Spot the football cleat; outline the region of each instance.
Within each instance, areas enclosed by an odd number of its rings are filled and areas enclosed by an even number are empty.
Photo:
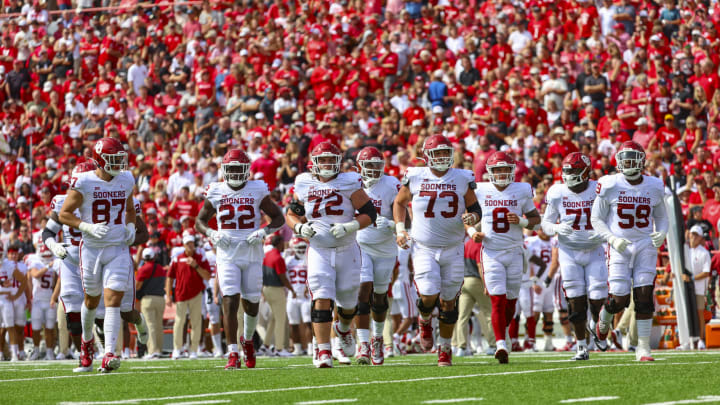
[[[617,329],[610,331],[610,339],[613,344],[617,350],[623,350],[622,341],[622,333]]]
[[[581,349],[570,359],[575,361],[580,360],[589,360],[589,356],[588,352],[586,348],[582,348],[584,349]]]
[[[30,361],[34,361],[39,360],[39,352],[38,348],[34,348],[29,358]]]
[[[247,368],[255,368],[256,360],[254,346],[252,341],[245,341],[244,337],[242,337],[240,343],[242,346],[244,354],[244,361]]]
[[[80,363],[79,367],[75,368],[73,372],[92,372],[92,365],[94,354],[95,341],[92,338],[89,342],[82,341],[81,346],[81,350]]]
[[[433,330],[431,322],[431,319],[425,320],[418,316],[418,321],[420,329],[420,334],[419,332],[420,340],[420,346],[424,352],[430,352],[433,348],[434,344],[433,335]]]
[[[606,336],[603,338],[599,335],[597,323],[594,329],[590,327],[586,329],[590,333],[597,348],[603,352],[608,350],[607,333],[603,336]]]
[[[360,342],[358,350],[355,357],[356,357],[357,364],[362,365],[369,365],[371,362],[370,358],[371,350],[369,342]]]
[[[443,367],[452,366],[452,349],[450,345],[444,344],[446,345],[438,345],[438,366]]]
[[[517,340],[516,342],[512,342],[511,349],[512,352],[522,352],[523,350],[523,349]]]
[[[336,359],[339,363],[345,365],[349,365],[352,363],[350,357],[346,355],[342,347],[337,346],[333,346],[331,354],[332,358]],[[317,355],[319,356],[320,351]]]
[[[635,352],[637,361],[644,362],[654,361],[654,359],[651,354],[649,347],[645,346],[638,345]]]
[[[343,351],[346,356],[351,357],[355,355],[356,345],[355,340],[350,330],[346,332],[341,332],[338,327],[338,321],[333,325],[336,335],[339,339],[340,344]]]
[[[193,351],[189,352],[188,358],[192,360],[197,359],[198,357],[197,353]]]
[[[533,338],[528,338],[528,339],[524,341],[523,346],[524,351],[527,352],[536,352],[538,351],[535,345],[535,339]]]
[[[498,344],[494,356],[498,361],[501,364],[506,364],[509,362],[508,357],[508,352],[505,344]]]
[[[137,325],[135,325],[137,333],[137,337],[138,341],[142,344],[147,344],[149,336],[149,332],[147,324],[144,315],[140,312],[140,323]]]
[[[216,358],[220,358],[224,357],[224,354],[222,350],[216,350],[215,352],[214,350],[213,357]]]
[[[557,350],[560,351],[573,351],[575,346],[576,346],[576,342],[572,341],[566,341],[566,344],[561,348]]]
[[[392,347],[385,347],[384,350],[385,357],[394,357],[395,355]]]
[[[384,342],[383,337],[371,337],[371,356],[373,365],[382,365],[384,362],[384,350],[383,352]]]
[[[120,365],[120,358],[116,357],[113,353],[106,353],[103,358],[101,365],[98,369],[99,372],[104,373],[109,373],[112,371],[119,369]]]
[[[495,354],[496,348],[497,347],[489,346],[485,349],[485,350],[484,354],[488,356],[492,356]],[[479,348],[478,354],[483,354],[481,353]]]
[[[313,358],[313,363],[316,368],[333,368],[333,358],[329,350],[323,350],[318,352],[316,358]]]
[[[228,362],[224,368],[226,370],[236,370],[241,368],[241,362],[240,364],[239,354],[236,352],[230,352],[228,358]]]
[[[547,352],[551,352],[556,350],[552,342],[552,337],[550,336],[546,336],[544,340],[544,342],[543,351]]]

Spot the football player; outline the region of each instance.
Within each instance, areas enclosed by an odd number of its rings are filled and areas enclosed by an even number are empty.
[[[413,323],[418,316],[417,311],[417,292],[414,285],[410,280],[411,254],[411,249],[404,249],[397,247],[398,252],[397,257],[398,262],[396,278],[392,286],[392,301],[390,313],[394,323],[393,338],[393,342],[385,342],[386,348],[390,347],[390,351],[386,350],[386,353],[391,353],[406,354],[406,345],[411,342],[411,337],[408,332]]]
[[[536,319],[533,312],[534,301],[533,290],[533,281],[536,280],[537,269],[536,269],[538,257],[534,255],[528,244],[533,245],[537,237],[533,236],[525,240],[525,246],[523,250],[525,265],[529,267],[523,271],[522,281],[515,310],[515,315],[510,323],[508,334],[511,339],[511,349],[513,352],[530,351],[537,351],[535,346],[536,330]],[[521,314],[525,316],[526,322],[526,338],[521,347],[518,339]]]
[[[2,310],[2,315],[3,327],[9,336],[9,340],[11,352],[11,361],[15,362],[20,359],[19,350],[19,342],[23,338],[22,329],[26,323],[26,315],[25,311],[27,304],[26,290],[28,281],[26,275],[27,271],[27,267],[24,262],[18,260],[20,247],[19,243],[14,242],[8,246],[6,256],[0,267],[0,298]],[[5,339],[4,335],[0,338]]]
[[[92,158],[97,166],[97,170],[80,173],[72,177],[70,188],[59,215],[60,222],[82,231],[82,241],[80,245],[81,271],[85,299],[81,309],[82,336],[82,366],[76,371],[89,371],[92,363],[91,347],[94,342],[92,330],[99,301],[103,297],[105,305],[104,331],[105,337],[105,352],[99,372],[109,372],[120,367],[120,359],[114,353],[118,335],[121,331],[120,307],[124,292],[133,289],[132,261],[128,247],[135,240],[136,228],[136,214],[132,194],[135,181],[133,176],[128,170],[128,155],[119,140],[112,138],[102,138],[94,145]],[[76,214],[76,210],[80,210],[80,218]]]
[[[608,274],[605,257],[604,238],[594,231],[591,221],[591,210],[596,197],[597,182],[590,180],[591,163],[590,158],[577,151],[566,156],[562,163],[562,174],[563,182],[551,186],[546,195],[547,204],[542,223],[543,230],[549,235],[558,235],[558,258],[561,273],[562,287],[567,299],[569,312],[568,319],[573,325],[577,342],[577,352],[573,360],[589,360],[588,343],[586,338],[588,303],[592,318],[592,326],[597,322],[600,310],[608,294]],[[595,339],[598,348],[603,351],[607,350],[607,343],[605,339]]]
[[[375,147],[366,147],[359,152],[357,160],[364,189],[377,211],[377,218],[374,225],[358,231],[357,238],[362,254],[361,279],[357,318],[356,323],[359,349],[356,357],[358,364],[382,365],[384,361],[384,348],[383,331],[388,308],[388,289],[397,258],[397,247],[393,242],[395,225],[392,219],[392,204],[400,188],[400,183],[396,177],[383,174],[385,162],[381,153]],[[373,320],[373,336],[370,340],[370,315],[371,311]]]
[[[290,337],[294,345],[293,355],[302,355],[303,350],[308,347],[311,340],[311,303],[307,288],[307,252],[308,244],[306,240],[298,237],[293,237],[289,244],[291,254],[285,258],[287,270],[287,276],[293,288],[294,296],[289,290],[287,300],[286,309],[288,320],[290,327]]]
[[[54,331],[57,318],[57,312],[55,306],[50,304],[57,274],[52,252],[40,241],[37,233],[38,239],[35,244],[37,253],[25,256],[25,260],[32,285],[32,300],[31,313],[32,335],[34,348],[28,360],[38,360],[40,356],[39,347],[43,328],[46,347],[45,360],[55,360],[54,352],[55,342]]]
[[[551,288],[552,290],[553,303],[554,309],[558,311],[559,318],[561,326],[566,342],[565,346],[556,350],[563,351],[570,351],[578,349],[569,319],[567,298],[562,288],[562,278],[558,268],[560,268],[558,247],[552,248],[550,269],[543,282],[546,289]]]
[[[551,238],[541,229],[537,231],[537,236],[527,239],[527,247],[531,255],[530,261],[533,265],[532,290],[533,288],[533,314],[537,322],[541,313],[543,316],[543,331],[545,340],[544,351],[555,351],[552,344],[553,326],[554,298],[554,293],[553,286],[545,287],[543,283],[538,281],[544,279],[547,275],[551,263],[553,247],[557,247],[557,238]]]
[[[532,187],[526,183],[515,182],[515,160],[504,152],[496,152],[485,162],[490,182],[479,183],[475,193],[482,209],[482,221],[481,228],[484,235],[482,253],[483,275],[487,290],[491,298],[492,308],[492,321],[496,342],[495,358],[501,363],[508,363],[508,351],[505,339],[506,329],[513,318],[521,284],[524,263],[523,246],[523,229],[532,229],[540,223],[540,217],[534,205]],[[467,229],[471,238],[476,231],[472,227]]]
[[[619,173],[602,177],[597,184],[597,196],[592,207],[591,222],[594,230],[610,244],[608,268],[609,295],[601,311],[595,332],[600,340],[605,340],[612,325],[613,315],[629,305],[631,287],[633,294],[635,307],[638,342],[635,358],[640,361],[653,361],[649,343],[654,307],[653,289],[656,272],[657,249],[662,246],[667,235],[668,221],[664,199],[664,186],[661,179],[642,174],[645,162],[645,153],[640,145],[632,141],[626,141],[621,146],[615,156]]]
[[[260,180],[250,180],[250,158],[242,149],[231,149],[224,155],[221,167],[224,181],[209,184],[205,193],[205,201],[196,220],[195,227],[198,232],[208,237],[217,250],[216,257],[217,276],[222,294],[223,317],[229,355],[225,369],[240,369],[237,338],[238,322],[238,311],[241,300],[244,310],[244,330],[239,344],[243,347],[245,366],[254,369],[256,361],[252,338],[256,328],[262,288],[262,262],[264,257],[263,244],[266,237],[276,231],[284,224],[282,212],[270,198],[267,184]],[[265,228],[260,228],[263,212],[272,219]],[[217,216],[217,230],[211,229],[208,223],[213,216]]]
[[[458,316],[457,300],[464,277],[464,247],[465,225],[473,225],[480,220],[481,212],[474,191],[476,186],[473,173],[467,170],[452,168],[454,162],[452,145],[448,139],[439,134],[428,137],[423,144],[423,153],[428,167],[408,168],[393,208],[398,246],[408,249],[408,240],[413,239],[412,259],[417,291],[420,297],[417,304],[420,315],[419,320],[422,350],[429,351],[434,347],[431,314],[439,306],[438,366],[452,366],[452,354],[451,339]],[[406,209],[412,201],[412,222],[411,236],[405,229]]]
[[[358,295],[360,284],[361,253],[356,241],[356,232],[374,223],[378,213],[363,188],[361,176],[354,172],[340,173],[342,152],[330,142],[322,142],[311,151],[311,172],[297,176],[294,187],[294,199],[287,214],[287,222],[297,234],[309,240],[308,259],[308,287],[312,298],[311,319],[317,345],[313,360],[315,367],[324,368],[333,366],[330,338],[331,326],[340,340],[344,356],[353,357],[355,350],[355,343],[350,330],[350,325],[357,311]],[[334,305],[337,301],[339,320],[332,325]]]

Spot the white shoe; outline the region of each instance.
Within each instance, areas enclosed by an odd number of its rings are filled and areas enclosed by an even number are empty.
[[[452,353],[453,357],[465,357],[466,355],[466,350],[460,347],[455,347],[452,349]]]
[[[313,356],[313,363],[316,368],[333,368],[333,357],[327,351],[323,351],[323,352]]]
[[[555,350],[555,349],[552,342],[552,337],[550,336],[546,336],[544,340],[544,344],[543,351],[547,352],[551,352]]]
[[[484,353],[485,355],[492,356],[494,355],[496,351],[496,347],[490,346],[489,346],[485,349]],[[482,354],[484,352],[479,351],[478,354]]]
[[[121,357],[125,360],[130,358],[131,356],[130,350],[129,348],[125,348],[122,353]]]
[[[214,352],[213,355],[214,358],[221,358],[225,355],[224,354],[221,350],[218,350]]]
[[[10,362],[18,362],[20,361],[18,356],[16,354],[12,354],[11,357]]]
[[[335,333],[342,348],[345,355],[349,357],[354,357],[356,350],[356,343],[351,331],[349,330],[343,333],[338,328],[339,322],[335,322],[333,326],[335,329]]]
[[[577,353],[570,359],[576,361],[585,360],[589,360],[589,356],[587,348],[580,348],[582,349],[578,349]]]
[[[173,360],[177,360],[181,358],[182,356],[179,350],[173,350],[172,354],[172,358]]]
[[[75,373],[90,372],[94,371],[93,370],[92,366],[86,367],[79,366],[79,367],[74,368],[73,371]]]
[[[30,356],[29,355],[29,360],[34,361],[39,360],[39,351],[36,347],[32,352]]]
[[[141,320],[139,325],[135,325],[137,333],[137,337],[138,341],[142,344],[147,344],[148,339],[149,337],[149,333],[147,324],[144,315],[141,312],[140,315]]]
[[[384,354],[385,358],[393,357],[395,356],[393,348],[391,347],[386,346],[384,349]]]
[[[651,354],[650,348],[648,346],[644,345],[638,345],[635,352],[636,356],[636,360],[641,362],[648,361],[654,361],[654,359]]]
[[[345,354],[344,350],[340,347],[333,346],[332,351],[332,357],[336,359],[340,364],[346,365],[350,365],[352,362],[350,357]]]
[[[66,358],[65,354],[61,352],[55,356],[55,360],[65,360]]]
[[[700,339],[698,342],[697,349],[700,350],[705,350],[706,348],[706,346],[704,340]]]
[[[198,357],[197,353],[193,351],[191,351],[190,353],[189,351],[189,355],[188,358],[192,360],[197,359]]]
[[[27,357],[25,351],[20,351],[18,354],[18,358],[21,362],[22,361],[26,360]]]
[[[288,351],[284,349],[278,352],[277,351],[277,356],[282,357],[292,357],[294,356],[293,353],[288,352]]]

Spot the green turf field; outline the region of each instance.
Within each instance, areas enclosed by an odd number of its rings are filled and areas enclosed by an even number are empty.
[[[568,353],[550,353],[512,354],[509,365],[498,365],[494,358],[487,356],[456,358],[451,368],[437,368],[435,355],[413,355],[388,359],[383,367],[345,366],[319,370],[312,368],[310,357],[288,359],[259,357],[256,370],[223,371],[225,360],[125,360],[119,371],[109,374],[73,374],[74,361],[0,363],[0,404],[37,404],[44,403],[89,404],[207,404],[238,403],[266,405],[284,403],[314,404],[335,403],[409,404],[438,403],[534,404],[539,403],[611,403],[634,404],[659,403],[720,403],[720,351],[688,352],[654,351],[655,363],[635,363],[633,353],[591,353],[591,360],[584,362],[570,362]]]

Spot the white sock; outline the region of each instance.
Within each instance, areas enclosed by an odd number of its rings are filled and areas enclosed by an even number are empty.
[[[145,318],[141,312],[139,315],[140,320],[135,325],[138,333],[146,333],[147,331],[147,324]]]
[[[373,327],[373,337],[378,338],[382,337],[384,329],[385,321],[374,321],[373,319],[372,323]]]
[[[120,314],[120,307],[106,307],[106,310],[103,327],[105,335],[105,354],[114,353],[118,337],[122,327],[122,322]]]
[[[82,341],[88,342],[93,339],[93,328],[95,320],[96,309],[90,309],[86,307],[85,303],[83,303],[81,309],[82,336]]]
[[[339,321],[336,323],[338,331],[345,333],[349,331],[350,330],[350,326],[349,324],[345,324],[342,322]]]
[[[318,350],[321,351],[325,350],[330,351],[332,346],[331,345],[330,343],[318,343]]]
[[[644,320],[637,319],[636,322],[638,337],[638,338],[645,337],[649,337],[651,333],[652,321],[652,319],[642,319]]]
[[[299,355],[302,351],[302,344],[300,343],[296,343],[292,346],[294,346],[294,351],[293,349],[294,354]]]
[[[582,349],[588,348],[587,347],[587,339],[584,339],[580,340],[579,338],[578,343],[578,351]]]
[[[440,346],[449,345],[451,344],[451,338],[446,338],[439,336],[438,337],[438,343]]]
[[[46,348],[46,358],[49,359],[54,359],[55,355],[53,350],[48,348],[47,350]]]
[[[220,351],[222,350],[221,339],[221,334],[219,333],[217,334],[212,335],[212,340],[215,352],[216,351]]]
[[[244,313],[244,337],[246,341],[251,341],[253,337],[256,327],[258,316],[250,316],[246,313]]]
[[[356,329],[357,333],[358,342],[363,343],[369,343],[370,331],[369,329],[362,329],[358,328],[357,331]]]
[[[238,351],[238,345],[236,344],[228,344],[227,348],[229,353],[237,353]]]
[[[17,344],[13,344],[11,345],[10,346],[12,355],[17,357],[19,353],[19,349]]]

